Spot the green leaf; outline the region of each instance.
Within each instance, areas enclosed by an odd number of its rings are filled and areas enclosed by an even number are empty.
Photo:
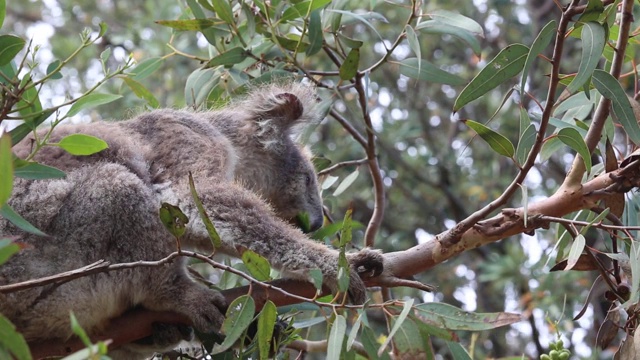
[[[331,3],[331,0],[308,0],[296,4],[288,8],[284,11],[282,16],[278,22],[285,22],[306,17],[308,13],[322,8]]]
[[[345,339],[346,329],[346,319],[341,315],[336,315],[335,319],[331,327],[328,340],[327,351],[327,360],[341,360],[342,345]]]
[[[604,220],[609,213],[610,213],[610,209],[606,208],[592,220],[591,221],[590,220],[588,225],[583,227],[580,231],[580,234],[585,235],[590,228],[591,227],[595,224],[599,224],[602,220]]]
[[[640,128],[636,119],[630,102],[626,94],[617,80],[610,74],[602,70],[596,69],[593,74],[592,81],[597,90],[606,98],[612,101],[612,106],[613,114],[621,124],[629,137],[636,145],[640,145]]]
[[[353,210],[350,206],[345,213],[344,219],[342,225],[340,240],[339,246],[342,248],[351,243],[352,237],[352,216]]]
[[[589,0],[586,8],[580,16],[577,21],[576,28],[583,23],[591,21],[597,21],[600,17],[604,10],[605,9],[601,0]]]
[[[309,41],[309,45],[305,51],[306,56],[310,56],[315,54],[322,49],[323,41],[323,33],[321,19],[321,10],[316,10],[311,12],[309,18],[309,22],[307,34]]]
[[[406,37],[409,44],[409,46],[416,56],[417,59],[421,59],[421,49],[417,34],[416,33],[414,29],[410,25],[406,25],[405,30]],[[421,62],[417,62],[418,64],[418,73],[420,73],[421,67]]]
[[[25,40],[19,37],[12,35],[0,35],[0,66],[6,65],[22,50],[25,45]]]
[[[108,145],[105,141],[93,136],[84,134],[73,134],[63,137],[58,143],[50,145],[55,145],[63,149],[73,155],[91,155],[108,148]]]
[[[88,108],[110,103],[121,98],[123,96],[119,95],[101,93],[92,93],[82,97],[72,105],[66,116],[71,117]]]
[[[415,300],[411,298],[403,303],[403,308],[399,316],[395,320],[395,322],[389,334],[384,342],[378,350],[377,355],[381,356],[387,346],[391,341],[394,335],[402,325],[413,306],[414,301]]]
[[[137,65],[130,71],[129,75],[131,75],[133,80],[139,81],[147,77],[159,69],[164,62],[164,58],[155,57],[144,60]]]
[[[14,243],[9,239],[4,239],[0,238],[0,265],[4,264],[10,257],[20,251],[20,246]]]
[[[395,354],[399,355],[399,358],[406,359],[435,359],[432,353],[430,358],[427,353],[430,349],[429,339],[424,332],[421,332],[416,322],[412,318],[408,318],[403,321],[402,325],[394,335],[393,340]],[[391,320],[393,324],[395,324],[397,317],[393,316]]]
[[[14,161],[14,175],[21,178],[26,179],[38,180],[45,179],[56,179],[63,178],[67,175],[64,172],[56,168],[34,162],[26,162],[18,159]]]
[[[523,70],[520,88],[521,98],[521,103],[524,97],[526,81],[527,79],[529,70],[534,61],[537,57],[550,43],[556,33],[557,23],[555,20],[551,20],[550,22],[546,24],[537,36],[533,43],[527,56]]]
[[[358,316],[354,322],[347,338],[346,349],[348,351],[350,351],[356,339],[357,335],[362,323],[363,317],[367,317],[364,311],[358,311]]]
[[[210,68],[208,69],[198,69],[191,73],[187,79],[185,87],[185,100],[187,105],[199,108],[206,104],[207,99],[209,95],[219,82],[219,76],[216,76],[216,69]]]
[[[513,44],[508,46],[504,49],[482,69],[460,93],[454,104],[454,111],[460,110],[463,106],[485,94],[516,75],[523,69],[529,49],[525,46],[521,44]]]
[[[271,267],[267,259],[256,253],[251,250],[247,249],[242,254],[242,260],[252,277],[260,281],[268,281],[271,279],[270,274]]]
[[[522,165],[525,163],[529,153],[535,142],[537,134],[536,128],[533,124],[529,124],[519,139],[518,144],[516,151],[516,158],[519,164]]]
[[[411,78],[454,86],[463,85],[466,81],[458,76],[445,71],[425,60],[416,58],[408,58],[401,61],[399,70],[401,74]]]
[[[341,246],[338,261],[338,290],[342,293],[347,293],[350,283],[350,269],[349,264],[346,258],[345,252],[345,248]]]
[[[209,68],[222,65],[228,67],[232,66],[239,63],[243,61],[247,58],[248,54],[243,48],[239,47],[235,47],[231,49],[214,57],[205,64],[204,68]]]
[[[414,28],[421,33],[429,34],[448,35],[454,36],[467,44],[478,57],[481,54],[482,50],[480,43],[474,35],[463,29],[452,25],[435,20],[428,20],[420,23]]]
[[[370,359],[390,360],[389,354],[385,351],[380,355],[377,354],[377,352],[379,345],[376,340],[376,336],[372,329],[367,326],[363,327],[363,331],[360,339]]]
[[[321,270],[319,269],[311,269],[309,270],[308,271],[310,280],[311,280],[314,286],[317,290],[322,290],[323,278],[323,274]]]
[[[14,356],[16,360],[31,360],[32,358],[28,345],[23,336],[18,332],[17,332],[15,327],[7,318],[0,314],[0,349],[4,349],[8,350],[10,354]]]
[[[153,108],[158,108],[160,105],[158,101],[152,93],[143,85],[135,80],[131,78],[127,77],[122,77],[125,83],[134,93],[137,97],[144,100]]]
[[[172,235],[176,238],[180,238],[186,231],[186,226],[189,221],[188,217],[184,214],[178,206],[173,205],[163,202],[159,211],[159,218],[163,224]]]
[[[458,360],[472,360],[471,356],[468,353],[462,346],[460,343],[447,341],[446,343],[448,347],[451,352],[452,358]]]
[[[473,130],[484,140],[488,143],[493,150],[502,155],[509,157],[513,157],[515,153],[515,149],[512,143],[504,136],[500,134],[480,123],[470,120],[464,120],[463,122]]]
[[[355,48],[351,49],[349,53],[339,69],[339,75],[342,80],[349,80],[355,77],[357,73],[358,69],[359,61],[360,57],[360,53],[359,49]]]
[[[11,196],[13,185],[13,158],[11,149],[12,147],[11,138],[8,133],[0,132],[0,206],[6,203]]]
[[[6,0],[0,0],[0,28],[2,27],[6,14]]]
[[[586,242],[586,240],[583,234],[577,235],[572,244],[569,253],[566,266],[563,271],[571,270],[577,263],[581,254],[584,249]]]
[[[436,10],[428,14],[434,19],[434,20],[454,26],[465,30],[473,34],[478,35],[484,37],[484,32],[482,26],[472,19],[464,16],[460,14],[445,10]]]
[[[345,177],[336,190],[334,191],[333,196],[338,196],[344,192],[357,178],[359,174],[358,168],[356,168],[352,173]]]
[[[204,224],[214,249],[222,248],[222,242],[220,237],[214,225],[211,221],[204,207],[202,202],[197,193],[194,182],[191,172],[189,172],[189,181],[190,191],[200,217]]]
[[[50,79],[53,80],[61,79],[63,76],[60,72],[59,70],[55,70],[61,65],[61,61],[59,60],[55,60],[47,66],[47,68],[46,72],[47,76],[50,76]]]
[[[234,18],[230,3],[230,1],[226,0],[212,0],[212,4],[215,11],[219,18],[229,25],[234,24]]]
[[[242,336],[245,330],[251,323],[255,314],[255,303],[252,297],[248,295],[242,295],[234,300],[229,306],[221,330],[226,337],[220,347],[219,351],[221,352],[228,349],[235,344],[238,339]]]
[[[73,313],[74,312],[70,312],[70,320],[71,326],[73,333],[77,335],[83,343],[85,346],[89,346],[92,344],[90,339],[85,331],[78,322],[77,319]]]
[[[341,33],[337,33],[338,37],[341,43],[350,49],[360,49],[364,44],[364,42],[362,41],[350,38],[345,35]]]
[[[581,88],[589,79],[592,75],[602,55],[605,43],[605,30],[601,24],[594,22],[588,22],[582,28],[582,53],[580,65],[576,75],[566,89],[568,92],[572,93]]]
[[[21,116],[23,116],[26,123],[29,123],[34,115],[40,113],[42,110],[42,106],[39,97],[38,90],[34,87],[28,87],[32,82],[31,73],[27,73],[21,80],[19,87],[25,89],[17,105],[21,109],[20,112]]]
[[[49,236],[32,225],[25,219],[14,211],[9,205],[5,203],[0,209],[0,215],[13,224],[22,230],[29,233],[40,236],[47,237],[45,236]]]
[[[572,128],[563,128],[558,132],[557,137],[566,145],[567,145],[578,153],[582,158],[584,162],[587,173],[590,173],[592,164],[589,150],[583,138],[578,131]]]
[[[196,0],[186,0],[187,4],[193,13],[196,19],[202,19],[206,20],[207,18],[204,12]],[[210,28],[200,29],[201,32],[210,44],[216,46],[216,33],[215,29]],[[224,22],[218,22],[216,23],[222,25]]]
[[[478,331],[489,330],[508,325],[524,320],[523,316],[519,314],[499,312],[495,313],[480,313],[468,312],[454,306],[443,303],[432,302],[415,305],[414,308],[417,312],[422,320],[437,327],[453,330]]]
[[[345,16],[353,18],[362,23],[367,27],[371,29],[377,36],[380,40],[383,40],[382,36],[379,33],[373,24],[366,19],[362,16],[358,14],[349,11],[334,9],[328,9],[324,11],[336,13]]]
[[[277,317],[277,309],[273,301],[267,300],[258,318],[258,330],[257,334],[260,359],[268,359],[272,347],[273,333]]]
[[[37,126],[41,124],[55,112],[50,109],[46,109],[38,116],[30,119],[29,123],[24,123],[10,131],[11,139],[13,144],[18,144],[23,138],[34,130]]]
[[[210,19],[188,19],[186,20],[156,20],[155,23],[172,28],[179,31],[199,31],[203,30],[219,25],[223,24],[223,22]]]

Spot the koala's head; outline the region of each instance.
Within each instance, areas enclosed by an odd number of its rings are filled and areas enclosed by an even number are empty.
[[[273,85],[257,89],[244,100],[231,106],[227,112],[226,119],[235,119],[235,129],[222,130],[232,141],[238,152],[239,159],[235,174],[238,181],[267,200],[280,218],[300,225],[300,216],[308,218],[309,230],[315,230],[321,227],[323,222],[322,202],[315,170],[311,160],[311,152],[296,141],[305,125],[319,122],[318,102],[313,88],[298,84],[290,84],[285,86]],[[238,114],[246,115],[239,120]]]

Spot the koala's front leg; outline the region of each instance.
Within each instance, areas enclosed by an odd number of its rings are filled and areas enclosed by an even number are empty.
[[[282,271],[288,277],[309,280],[309,270],[320,269],[324,277],[324,284],[334,292],[338,291],[337,281],[338,273],[338,252],[310,239],[298,229],[277,217],[267,204],[251,192],[235,184],[226,183],[206,182],[201,180],[196,187],[200,197],[223,242],[222,251],[237,256],[244,247],[266,257],[274,267]],[[349,295],[352,302],[363,303],[366,299],[366,288],[359,274],[377,275],[382,272],[383,264],[381,255],[378,251],[366,249],[359,252],[347,255],[351,266]],[[207,233],[194,205],[189,200],[179,205],[191,219],[185,238],[187,245],[205,246],[210,244]],[[191,199],[185,189],[181,199]]]

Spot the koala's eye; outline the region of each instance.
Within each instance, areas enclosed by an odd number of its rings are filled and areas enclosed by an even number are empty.
[[[311,184],[311,178],[308,174],[307,176],[306,174],[305,179],[306,186],[310,186]]]

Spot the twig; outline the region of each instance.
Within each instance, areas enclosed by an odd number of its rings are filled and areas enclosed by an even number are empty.
[[[364,158],[366,159],[353,160],[340,162],[318,172],[318,176],[320,176],[328,174],[338,169],[349,166],[358,166],[364,164],[368,162],[368,159]]]

